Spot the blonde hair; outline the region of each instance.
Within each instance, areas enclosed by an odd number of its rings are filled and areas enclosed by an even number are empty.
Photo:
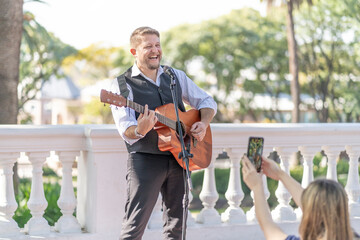
[[[353,238],[353,233],[351,227],[348,206],[348,201],[347,196],[343,188],[339,183],[332,180],[323,179],[312,181],[302,194],[301,199],[303,213],[302,220],[299,227],[299,232],[302,240],[311,240],[318,239],[326,235],[326,239],[330,240],[345,240],[343,239],[352,240]]]
[[[160,35],[158,31],[157,30],[150,27],[146,27],[140,27],[134,30],[131,35],[130,38],[130,42],[131,48],[135,48],[139,45],[141,41],[141,37],[146,34],[154,34],[158,36],[160,39]]]

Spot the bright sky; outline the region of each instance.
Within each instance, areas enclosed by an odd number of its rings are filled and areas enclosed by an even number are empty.
[[[41,24],[49,31],[53,33],[64,42],[80,49],[84,48],[93,43],[102,43],[106,45],[121,46],[128,44],[131,32],[136,28],[142,26],[150,26],[160,31],[165,31],[173,27],[183,23],[196,23],[223,15],[228,13],[234,9],[239,9],[246,6],[263,11],[265,6],[259,4],[260,0],[179,0],[175,1],[169,0],[44,0],[47,4],[34,2],[24,3],[24,9],[32,12],[35,16],[37,21]]]

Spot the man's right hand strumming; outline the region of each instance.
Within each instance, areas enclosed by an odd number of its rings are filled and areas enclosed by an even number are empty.
[[[148,109],[148,105],[146,104],[144,108],[144,113],[140,114],[137,120],[138,124],[137,126],[131,126],[126,130],[125,135],[130,138],[134,139],[141,138],[147,134],[154,126],[158,120],[155,114],[155,111],[151,110]]]

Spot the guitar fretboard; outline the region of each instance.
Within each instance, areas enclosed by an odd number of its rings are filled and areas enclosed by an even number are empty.
[[[158,113],[155,113],[156,117],[157,117],[159,122],[163,124],[176,131],[176,121],[173,120],[162,115]],[[129,100],[127,100],[127,106],[131,108],[137,112],[140,113],[144,113],[144,106],[141,105]]]

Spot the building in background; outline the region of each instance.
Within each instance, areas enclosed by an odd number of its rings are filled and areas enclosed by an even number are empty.
[[[36,99],[28,101],[25,105],[24,110],[30,114],[32,118],[32,123],[36,125],[47,124],[74,124],[78,123],[81,112],[81,102],[80,98],[81,94],[80,90],[74,83],[71,78],[67,77],[57,78],[54,74],[49,80],[44,83]]]

